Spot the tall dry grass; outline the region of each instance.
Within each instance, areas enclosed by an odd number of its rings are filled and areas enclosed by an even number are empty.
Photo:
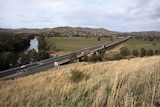
[[[4,81],[0,81],[0,106],[10,106],[14,107],[17,106],[21,107],[24,106],[28,107],[33,106],[33,107],[38,106],[44,107],[48,106],[55,107],[106,107],[123,106],[121,107],[149,106],[151,107],[160,104],[160,56],[153,56],[155,57],[141,58],[137,58],[128,60],[112,61],[108,62],[90,63],[80,63],[54,68],[45,72],[22,78],[14,80]],[[80,70],[83,74],[88,76],[90,78],[82,80],[78,83],[74,83],[69,80],[71,75],[70,71],[74,69]]]

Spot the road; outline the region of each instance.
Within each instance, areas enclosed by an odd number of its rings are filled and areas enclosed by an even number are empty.
[[[28,64],[14,68],[2,71],[0,71],[0,80],[4,80],[13,79],[26,76],[29,75],[39,72],[47,70],[51,68],[55,67],[54,62],[63,62],[61,61],[65,62],[66,60],[66,63],[69,59],[70,54],[66,54],[61,56],[50,58],[36,62],[29,64]],[[81,55],[82,52],[87,51],[91,52],[92,50],[92,52],[103,49],[104,48],[108,48],[112,46],[117,45],[129,39],[129,36],[128,38],[124,38],[119,40],[106,43],[98,45],[93,47],[87,48],[80,50],[79,50],[75,52],[77,56]]]

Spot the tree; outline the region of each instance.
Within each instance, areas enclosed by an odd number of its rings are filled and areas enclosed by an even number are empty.
[[[100,41],[101,40],[100,35],[97,39],[97,41]]]
[[[160,56],[160,49],[158,49],[158,53]]]
[[[3,52],[1,55],[1,62],[3,66],[2,69],[6,69],[13,65],[15,63],[16,59],[16,57],[14,53],[12,52]]]
[[[122,59],[122,58],[121,54],[117,53],[119,54],[114,54],[112,58],[110,59],[113,60],[118,60]]]
[[[0,52],[1,54],[4,50],[3,44],[1,42],[0,44]]]
[[[144,48],[141,48],[140,53],[141,57],[145,56],[146,54],[146,52]]]
[[[133,50],[132,52],[133,56],[138,56],[139,54],[137,50]]]
[[[38,60],[41,60],[46,59],[50,57],[49,53],[46,51],[49,51],[49,47],[47,46],[47,42],[46,42],[44,37],[43,36],[39,36],[38,39],[39,44],[38,47],[39,51],[37,57]]]
[[[153,56],[154,54],[152,49],[149,49],[148,52],[149,56]]]
[[[2,54],[0,52],[0,71],[3,70],[3,63]]]
[[[122,47],[121,49],[120,47],[120,52],[123,57],[130,55],[130,53],[127,47]]]
[[[75,52],[74,52],[70,54],[69,59],[69,60],[72,64],[76,58],[77,60],[77,56]]]
[[[21,61],[20,62],[21,65],[24,65],[30,63],[30,59],[28,55],[29,54],[22,53],[20,56]]]
[[[33,49],[27,52],[27,53],[32,63],[33,62],[38,61],[38,54],[35,49]]]
[[[51,52],[56,50],[56,47],[54,43],[53,43],[48,46],[48,50],[51,51]]]
[[[155,55],[158,55],[158,50],[155,50]]]
[[[42,50],[38,52],[38,58],[37,56],[38,60],[41,60],[49,58],[50,54],[49,56],[49,53],[43,50]]]
[[[93,62],[102,61],[102,58],[96,54],[95,53],[91,55],[88,59],[89,62]]]
[[[38,39],[39,44],[38,47],[39,51],[42,50],[47,50],[47,42],[46,44],[45,40],[43,36],[39,36]]]
[[[155,50],[155,54],[158,55],[160,55],[160,49],[156,49],[158,50]]]

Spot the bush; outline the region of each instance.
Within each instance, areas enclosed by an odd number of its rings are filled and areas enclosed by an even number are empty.
[[[75,52],[74,52],[70,54],[69,59],[69,60],[72,64],[76,58],[77,60],[77,56]]]
[[[155,50],[155,55],[160,55],[160,49],[156,49],[158,50]]]
[[[156,45],[156,43],[152,43],[152,45]]]
[[[112,60],[118,60],[123,59],[121,55],[122,54],[115,54],[112,58]]]
[[[97,54],[92,54],[88,59],[89,62],[93,62],[102,61],[102,58],[101,57],[96,55]]]
[[[149,56],[153,56],[154,54],[153,50],[151,49],[148,50]]]
[[[143,47],[142,49],[141,47],[140,54],[141,57],[146,56],[146,51]]]
[[[138,56],[139,54],[137,50],[133,50],[132,52],[133,56]]]
[[[130,55],[130,53],[127,47],[122,47],[121,49],[120,47],[120,52],[123,57]]]
[[[86,75],[82,74],[84,73],[78,70],[74,69],[75,70],[71,70],[70,74],[71,73],[70,81],[71,80],[73,82],[77,83],[81,81],[85,76]]]

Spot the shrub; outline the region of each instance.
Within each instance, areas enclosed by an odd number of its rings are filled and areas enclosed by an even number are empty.
[[[71,75],[70,80],[73,82],[77,83],[81,81],[84,77],[86,75],[82,74],[84,73],[79,70],[73,69],[72,71],[71,69],[71,73],[70,71]]]
[[[96,55],[97,54],[92,54],[88,59],[89,62],[93,62],[102,61],[102,58],[101,57]]]
[[[121,49],[120,47],[120,52],[123,57],[130,55],[130,53],[127,47],[122,47]]]
[[[112,60],[118,60],[123,59],[121,55],[122,54],[115,54],[112,58]]]
[[[160,49],[156,49],[158,50],[155,50],[155,54],[158,55],[160,55]]]
[[[141,48],[140,53],[141,57],[145,56],[146,54],[145,50],[146,51],[144,48]]]
[[[153,56],[154,54],[153,50],[151,49],[148,50],[149,56]]]
[[[75,52],[74,52],[70,54],[69,59],[72,64],[76,58],[77,60],[77,56]]]
[[[133,50],[132,52],[133,56],[138,56],[139,54],[137,50]]]
[[[156,45],[156,43],[152,43],[152,45]]]

